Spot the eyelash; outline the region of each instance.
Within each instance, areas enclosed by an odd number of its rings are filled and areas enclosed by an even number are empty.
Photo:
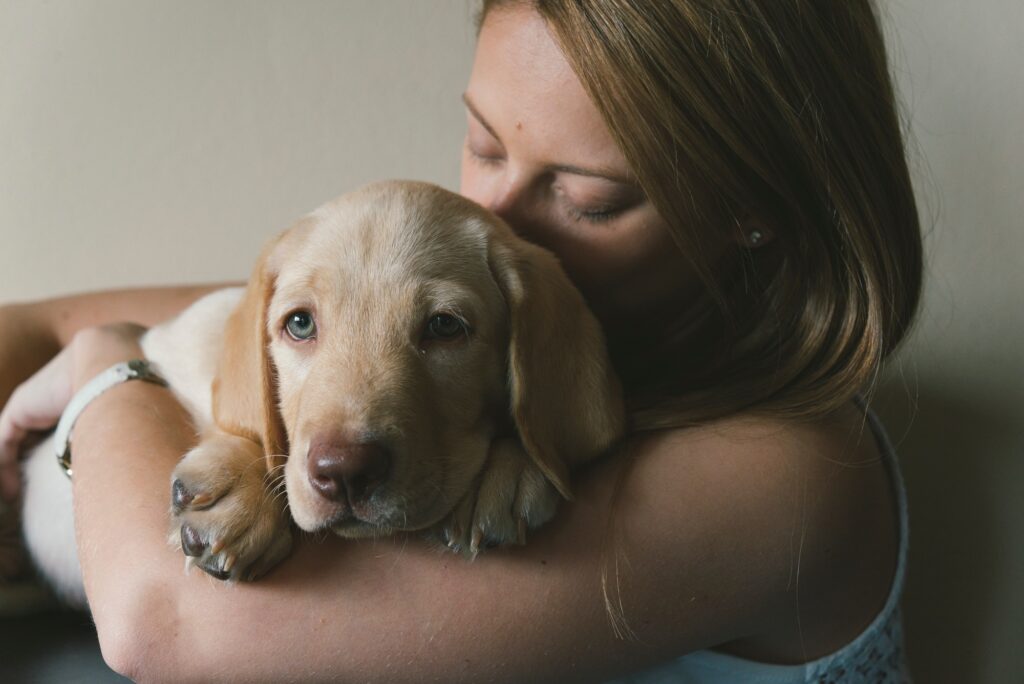
[[[595,211],[583,211],[571,205],[566,201],[561,202],[563,209],[570,219],[577,222],[602,223],[612,220],[622,213],[621,209],[612,208]],[[471,159],[482,166],[493,167],[502,164],[504,159],[480,155],[467,145],[466,149]]]
[[[477,153],[470,147],[467,145],[466,149],[471,158],[476,162],[484,166],[495,166],[501,164],[504,160],[499,158],[484,156]]]
[[[610,209],[598,211],[583,211],[573,207],[566,206],[565,211],[574,221],[585,221],[591,223],[603,223],[615,218],[622,212],[618,209]]]
[[[617,217],[623,213],[624,209],[619,207],[609,207],[597,210],[582,210],[571,203],[563,193],[557,193],[558,201],[564,211],[570,219],[576,222],[585,222],[593,224],[597,224],[607,222]]]

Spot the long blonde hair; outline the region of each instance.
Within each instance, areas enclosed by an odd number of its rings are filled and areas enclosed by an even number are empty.
[[[669,225],[681,255],[706,285],[701,299],[683,320],[673,321],[643,355],[613,348],[616,364],[626,383],[634,430],[684,426],[744,411],[794,418],[821,416],[870,388],[882,362],[905,336],[917,306],[921,287],[922,253],[919,224],[883,38],[871,0],[515,0],[539,11],[599,111],[649,199]],[[763,225],[774,239],[755,249],[740,247],[739,232],[751,225]],[[711,246],[727,235],[737,247],[722,260],[710,261]],[[483,0],[480,19],[509,0]]]

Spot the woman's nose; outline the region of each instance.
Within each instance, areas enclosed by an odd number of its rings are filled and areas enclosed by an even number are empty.
[[[502,179],[494,184],[484,204],[488,209],[507,220],[507,215],[511,213],[516,206],[519,195],[520,194],[514,183],[508,180]]]
[[[529,172],[510,163],[507,163],[500,168],[484,174],[478,171],[463,175],[461,187],[462,194],[480,204],[496,214],[509,224],[517,233],[523,236],[523,227],[529,223],[532,181]]]
[[[527,224],[528,208],[528,186],[513,180],[494,185],[493,189],[484,205],[504,220],[518,233],[522,236],[523,226]]]

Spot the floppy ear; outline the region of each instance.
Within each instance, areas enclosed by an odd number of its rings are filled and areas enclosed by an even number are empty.
[[[298,232],[298,225],[279,235],[264,248],[251,275],[243,298],[227,322],[212,392],[213,417],[217,426],[225,432],[243,437],[260,444],[266,457],[268,469],[280,464],[288,453],[288,437],[279,411],[276,369],[270,356],[267,311],[275,289],[277,276],[286,246],[295,240],[294,234]]]
[[[493,231],[489,251],[490,268],[505,298],[511,318],[508,369],[511,411],[524,448],[540,469],[565,498],[570,499],[569,467],[600,455],[625,433],[625,416],[620,384],[612,369],[600,325],[562,269],[556,257],[544,249],[517,239],[506,226]]]

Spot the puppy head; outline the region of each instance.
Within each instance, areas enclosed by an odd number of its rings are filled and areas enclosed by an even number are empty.
[[[562,494],[569,496],[568,467],[604,451],[623,431],[623,412],[618,386],[609,366],[599,326],[551,254],[519,240],[499,218],[463,198],[425,183],[391,182],[371,185],[325,205],[303,219],[268,246],[257,265],[243,301],[229,323],[214,396],[215,418],[222,428],[261,442],[271,468],[283,465],[291,513],[303,530],[331,529],[348,537],[427,528],[446,516],[472,486],[485,461],[492,441],[513,426],[527,451]]]

